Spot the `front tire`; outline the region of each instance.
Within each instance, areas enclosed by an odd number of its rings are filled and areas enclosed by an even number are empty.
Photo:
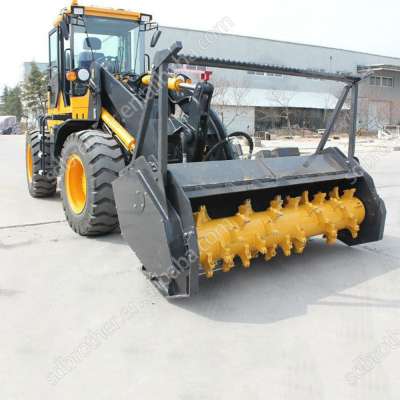
[[[66,217],[69,224],[73,230],[83,236],[94,236],[107,234],[115,230],[119,226],[112,186],[112,182],[118,177],[119,173],[125,166],[124,157],[119,145],[111,135],[99,130],[87,130],[71,134],[64,143],[61,158],[61,196]]]
[[[57,185],[57,175],[51,171],[51,165],[47,160],[46,167],[48,175],[40,175],[39,173],[41,168],[40,147],[41,142],[39,132],[37,131],[27,133],[26,138],[26,145],[25,149],[26,161],[26,174],[28,189],[32,197],[39,198],[51,197],[56,193]],[[50,155],[50,145],[47,140],[45,143],[46,148],[45,149],[46,154]]]

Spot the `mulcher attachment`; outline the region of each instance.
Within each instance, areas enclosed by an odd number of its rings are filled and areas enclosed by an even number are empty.
[[[250,260],[261,254],[268,260],[276,256],[278,246],[285,256],[290,256],[293,250],[298,254],[303,253],[308,238],[319,235],[323,235],[329,245],[336,242],[339,230],[347,229],[351,234],[352,238],[356,239],[362,222],[365,218],[365,208],[361,200],[354,196],[356,189],[345,190],[343,196],[339,195],[339,188],[335,187],[330,193],[328,200],[326,193],[317,193],[310,202],[308,191],[303,192],[301,197],[287,197],[285,203],[279,195],[273,200],[265,211],[255,212],[252,207],[250,200],[246,200],[239,208],[235,216],[225,218],[211,219],[208,214],[206,206],[202,206],[199,212],[195,213],[196,228],[200,253],[200,263],[205,271],[207,277],[211,278],[217,265],[221,265],[222,271],[227,272],[233,267],[235,258],[239,258],[244,268],[250,268]]]
[[[356,161],[350,164],[344,154],[334,148],[330,148],[317,155],[269,158],[254,160],[235,160],[168,165],[167,177],[164,185],[156,164],[141,157],[124,170],[113,184],[120,224],[123,235],[143,264],[143,270],[162,293],[171,297],[184,297],[196,293],[202,276],[211,277],[218,271],[230,271],[236,264],[248,268],[255,257],[262,256],[268,260],[276,256],[279,251],[288,256],[293,253],[302,253],[309,237],[322,235],[330,245],[338,239],[350,246],[379,240],[383,237],[386,211],[384,204],[377,194],[372,180]]]
[[[189,59],[177,57],[182,45],[177,42],[168,50],[158,52],[154,58],[153,70],[143,110],[135,121],[141,121],[138,126],[131,125],[133,131],[137,131],[135,151],[129,164],[113,183],[113,187],[122,234],[142,263],[144,272],[164,295],[171,297],[186,297],[198,292],[200,277],[212,277],[217,270],[228,271],[235,265],[250,266],[252,259],[260,255],[270,260],[280,249],[287,257],[293,252],[302,253],[309,237],[323,235],[328,243],[334,243],[337,239],[350,246],[380,240],[383,236],[386,212],[384,204],[377,193],[372,179],[354,157],[357,122],[356,114],[359,78],[309,72],[292,69],[280,69],[276,67],[218,60],[190,58],[192,64],[218,68],[229,68],[339,81],[346,84],[315,153],[307,156],[279,151],[255,159],[245,160],[230,156],[231,151],[226,151],[226,156],[210,161],[208,155],[191,161],[182,156],[182,162],[169,162],[168,138],[171,108],[168,102],[168,63],[187,63]],[[194,108],[188,111],[193,132],[188,136],[184,136],[184,128],[172,124],[182,143],[182,150],[189,143],[194,143],[203,155],[206,135],[214,131],[207,128],[211,90],[209,84],[204,82],[196,85],[188,103]],[[347,156],[337,148],[324,148],[350,90],[352,94],[353,115]],[[224,129],[216,129],[223,138],[216,145],[227,143]]]

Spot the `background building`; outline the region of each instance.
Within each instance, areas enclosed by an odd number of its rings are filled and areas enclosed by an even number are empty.
[[[175,41],[180,40],[184,45],[183,54],[204,56],[292,67],[321,72],[355,74],[370,74],[373,66],[373,73],[360,83],[358,128],[376,132],[386,125],[400,125],[400,59],[340,49],[235,35],[225,33],[201,31],[162,26],[160,28],[163,32],[156,49],[149,49],[151,57],[156,50],[168,47]],[[212,83],[216,86],[213,104],[230,132],[240,130],[253,134],[258,131],[262,132],[284,128],[303,128],[313,130],[323,129],[330,113],[334,108],[342,89],[342,84],[328,81],[254,72],[227,70],[212,68]],[[182,65],[175,65],[174,67],[198,81],[205,67]],[[347,129],[349,104],[346,104],[340,120],[336,127],[337,132]],[[23,66],[23,81],[29,76],[31,63],[25,62]],[[229,21],[216,27],[218,31],[229,31]],[[47,70],[47,63],[36,63],[41,71]]]
[[[156,49],[169,47],[174,41],[180,40],[184,45],[183,54],[196,55],[278,65],[331,73],[345,73],[349,74],[364,73],[372,66],[376,67],[375,73],[360,84],[359,117],[358,124],[360,128],[375,131],[388,124],[400,124],[400,59],[346,50],[242,36],[169,27],[160,27],[163,32]],[[297,127],[316,130],[324,128],[327,117],[335,105],[343,84],[313,79],[299,78],[253,72],[225,70],[213,68],[212,82],[216,87],[214,105],[221,115],[229,131],[240,130],[252,133],[277,128]],[[197,80],[204,68],[178,65],[179,69]],[[347,119],[344,114],[343,124]],[[339,126],[338,131],[345,127]]]

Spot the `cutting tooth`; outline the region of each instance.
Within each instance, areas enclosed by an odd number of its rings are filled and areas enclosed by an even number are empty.
[[[283,201],[281,196],[277,195],[270,203],[270,208],[276,210],[281,210],[283,205]]]
[[[222,268],[223,272],[229,272],[234,266],[234,257],[230,249],[226,249],[225,254],[223,258],[223,264]]]
[[[312,203],[316,205],[322,205],[324,202],[326,198],[326,193],[318,192],[320,193],[315,194],[313,199]]]
[[[291,240],[289,235],[287,235],[284,240],[284,241],[279,244],[285,256],[289,256],[291,255],[291,251],[293,247],[293,244]]]
[[[310,192],[306,191],[302,193],[301,199],[301,203],[310,214],[314,212],[315,206],[310,202],[309,197],[309,193]]]
[[[340,199],[339,188],[337,187],[335,187],[329,194],[330,199],[334,199],[338,200]]]
[[[207,256],[208,267],[211,269],[212,268],[214,268],[215,264],[215,263],[212,253],[208,253]]]
[[[240,219],[241,224],[243,225],[250,222],[251,220],[251,216],[254,212],[251,205],[251,200],[246,200],[239,208],[237,214],[236,214]]]
[[[326,241],[327,244],[330,245],[335,243],[337,239],[337,235],[338,233],[334,225],[332,224],[327,224],[327,228],[325,233]]]
[[[310,203],[309,198],[309,193],[308,191],[304,191],[302,194],[301,199],[301,204],[305,205]]]
[[[307,241],[306,239],[301,240],[295,239],[293,242],[294,247],[297,254],[302,254],[304,251]]]
[[[355,219],[348,225],[347,229],[350,231],[353,239],[356,239],[358,236],[360,230],[360,226],[357,223]]]
[[[251,216],[254,212],[251,204],[251,200],[249,199],[247,199],[240,207],[239,205],[239,209],[238,213],[242,215],[244,215],[248,217]]]
[[[296,253],[299,254],[303,253],[305,247],[307,243],[307,240],[305,232],[301,228],[297,227],[297,231],[296,236],[293,241],[293,243],[295,250]]]
[[[213,277],[214,273],[214,270],[216,263],[212,253],[207,253],[206,262],[205,268],[207,277],[209,278]]]
[[[249,258],[253,259],[257,257],[260,253],[257,249],[253,248],[251,248],[251,257]]]
[[[243,248],[243,250],[239,255],[240,258],[245,269],[250,267],[251,254],[250,250],[250,246],[247,244],[245,244]]]
[[[268,261],[270,260],[277,255],[276,248],[277,250],[277,246],[276,245],[267,249],[267,252],[265,256],[265,260]]]
[[[207,270],[206,273],[206,277],[210,279],[214,276],[214,271],[212,270]]]
[[[326,234],[326,242],[328,245],[332,245],[336,243],[337,237],[337,232],[333,233],[335,234]]]
[[[301,197],[297,197],[291,198],[289,195],[286,199],[286,204],[285,208],[293,209],[297,209],[300,203],[301,199]]]
[[[275,199],[270,202],[270,206],[268,209],[269,213],[273,215],[272,216],[273,220],[276,220],[283,215],[282,208],[283,202],[281,196],[276,196]]]
[[[267,250],[266,245],[266,240],[259,234],[257,234],[256,237],[255,243],[257,251],[262,254],[266,254]]]
[[[195,213],[195,221],[197,226],[199,226],[203,225],[211,220],[209,216],[205,205],[204,207],[204,205],[200,207],[199,212]]]
[[[351,199],[353,198],[356,191],[356,189],[347,189],[349,190],[344,190],[344,193],[342,197],[344,199]]]

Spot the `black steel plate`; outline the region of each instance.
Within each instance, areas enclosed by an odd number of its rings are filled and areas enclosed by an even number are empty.
[[[189,198],[193,198],[232,192],[238,192],[307,183],[341,179],[352,179],[363,175],[362,170],[355,165],[350,167],[345,156],[337,148],[328,148],[322,154],[306,156],[269,158],[250,160],[237,160],[219,161],[179,164],[172,164],[168,166],[168,170],[183,189]]]

